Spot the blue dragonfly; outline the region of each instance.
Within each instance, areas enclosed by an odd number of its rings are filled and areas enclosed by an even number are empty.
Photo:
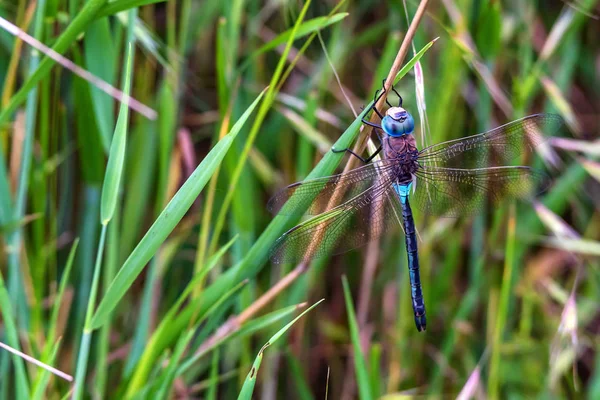
[[[281,190],[270,199],[268,206],[271,212],[292,215],[314,215],[283,234],[276,242],[271,251],[271,259],[274,263],[301,262],[331,254],[338,254],[358,247],[385,234],[390,234],[399,224],[403,228],[407,253],[412,302],[416,327],[420,331],[426,330],[426,315],[420,278],[417,239],[411,204],[416,205],[421,211],[434,215],[452,217],[475,214],[488,202],[497,203],[506,198],[529,198],[539,192],[546,181],[546,175],[527,166],[511,165],[514,161],[531,154],[544,139],[542,132],[552,135],[563,125],[562,117],[552,114],[531,115],[480,134],[437,144],[418,151],[413,133],[415,123],[410,113],[402,107],[402,97],[392,88],[399,98],[399,105],[394,107],[385,99],[389,107],[384,115],[374,106],[385,93],[385,85],[380,95],[376,92],[373,104],[362,119],[363,123],[381,131],[381,146],[367,160],[348,149],[332,150],[336,152],[347,152],[363,161],[365,165],[341,174],[295,183]],[[381,118],[381,125],[372,123],[365,118],[373,110]],[[381,151],[383,159],[372,161]]]

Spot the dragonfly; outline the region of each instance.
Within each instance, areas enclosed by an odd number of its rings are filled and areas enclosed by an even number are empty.
[[[371,156],[365,159],[350,149],[332,149],[335,153],[346,152],[362,161],[365,165],[340,174],[294,183],[279,191],[269,200],[268,207],[271,212],[289,215],[313,215],[308,219],[284,233],[275,243],[271,251],[271,259],[273,263],[307,262],[314,258],[346,252],[392,232],[400,225],[404,232],[414,319],[418,331],[426,331],[426,313],[420,277],[417,238],[411,203],[426,214],[448,217],[456,217],[478,213],[488,203],[498,203],[507,199],[528,199],[543,190],[547,175],[524,165],[511,165],[532,154],[545,139],[544,133],[554,134],[563,124],[562,118],[554,114],[537,114],[528,116],[479,134],[437,144],[418,150],[414,134],[415,123],[411,114],[402,107],[402,98],[392,86],[399,99],[397,106],[392,106],[386,98],[388,108],[384,116],[375,106],[386,93],[385,82],[383,90],[375,92],[374,101],[362,118],[363,123],[374,128],[380,137],[381,145]],[[381,123],[377,124],[365,119],[372,110],[379,116]],[[381,158],[374,160],[380,152]]]

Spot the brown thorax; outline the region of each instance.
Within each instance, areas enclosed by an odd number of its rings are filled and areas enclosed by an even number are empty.
[[[402,135],[404,136],[394,137],[389,136],[384,139],[385,146],[384,151],[384,156],[386,159],[390,159],[406,157],[412,158],[417,152],[416,141],[414,135]]]

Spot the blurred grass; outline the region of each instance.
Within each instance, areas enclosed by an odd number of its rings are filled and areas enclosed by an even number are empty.
[[[424,80],[425,108],[419,108],[429,144],[473,134],[534,112],[559,112],[569,127],[557,134],[579,142],[555,142],[560,163],[548,168],[554,182],[537,204],[508,204],[470,219],[446,220],[416,214],[423,286],[428,313],[428,332],[419,335],[414,326],[401,230],[380,239],[379,267],[374,271],[365,323],[355,318],[353,301],[360,302],[365,250],[315,261],[280,292],[268,292],[297,269],[290,265],[274,266],[267,262],[270,246],[296,219],[266,213],[265,202],[277,189],[296,180],[334,173],[344,158],[328,151],[328,146],[349,147],[359,133],[360,124],[347,105],[367,106],[390,68],[408,26],[403,2],[339,1],[303,2],[213,2],[134,0],[76,2],[40,1],[34,6],[21,0],[0,4],[0,15],[114,86],[125,71],[127,43],[135,42],[131,95],[159,112],[155,122],[132,112],[128,119],[118,118],[120,107],[112,98],[3,31],[0,35],[2,102],[0,114],[0,232],[4,243],[0,267],[0,341],[75,376],[78,357],[77,393],[86,398],[235,398],[251,391],[260,398],[324,398],[327,389],[329,398],[404,398],[419,394],[449,399],[463,392],[491,398],[600,398],[600,261],[600,187],[594,142],[600,138],[599,1],[501,2],[490,0],[447,0],[431,3],[414,39]],[[0,398],[64,398],[74,386],[5,352],[0,352]],[[413,115],[417,114],[416,77],[412,69],[396,86]],[[292,325],[285,325],[298,315],[298,304],[322,298],[326,301]],[[120,123],[115,143],[121,143],[118,163],[108,161],[115,128]],[[285,326],[290,330],[264,354],[259,349]],[[101,186],[105,175],[116,177],[107,200]],[[247,379],[254,361],[262,362],[260,372]],[[419,1],[407,1],[409,21]],[[270,84],[259,105],[259,92]],[[336,83],[334,67],[344,89]]]

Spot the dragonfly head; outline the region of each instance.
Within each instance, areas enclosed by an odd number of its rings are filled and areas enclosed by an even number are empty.
[[[382,120],[381,125],[383,130],[389,135],[393,137],[400,137],[400,136],[412,134],[414,129],[414,120],[411,114],[402,107],[390,107],[387,111],[385,116]]]

